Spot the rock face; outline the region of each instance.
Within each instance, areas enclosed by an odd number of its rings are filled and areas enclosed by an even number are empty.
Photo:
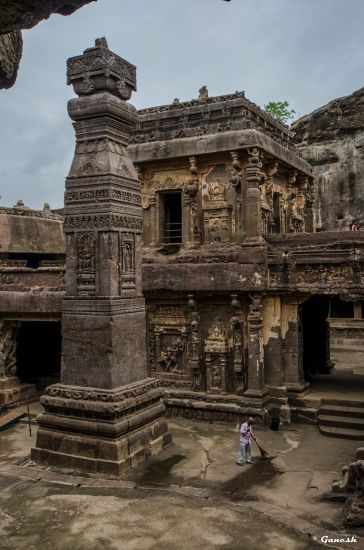
[[[0,88],[10,88],[15,82],[22,53],[22,49],[23,45],[22,36],[20,31],[16,31],[6,34],[0,35]]]
[[[316,227],[321,230],[349,229],[353,222],[364,224],[364,87],[351,95],[336,99],[312,113],[301,118],[291,127],[295,133],[295,140],[305,159],[313,165],[317,181],[315,197],[315,219]]]
[[[47,19],[50,15],[54,13],[62,15],[69,15],[84,5],[96,0],[16,0],[0,0],[0,11],[1,15],[0,26],[0,33],[8,33],[17,30],[32,28],[42,20]]]
[[[362,527],[364,524],[364,471],[363,448],[359,448],[356,453],[356,460],[343,469],[344,478],[341,483],[335,483],[332,490],[336,493],[342,493],[350,495],[345,504],[344,511],[344,524],[348,527]]]
[[[54,13],[64,15],[69,15],[82,6],[96,0],[20,0],[14,1],[4,0],[0,0],[0,89],[10,88],[15,82],[22,53],[23,42],[22,41],[21,30],[31,28]]]

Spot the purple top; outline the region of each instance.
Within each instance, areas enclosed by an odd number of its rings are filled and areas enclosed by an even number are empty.
[[[252,431],[251,426],[247,423],[249,422],[245,422],[241,424],[240,431],[240,441],[241,443],[246,445],[251,443],[252,437]]]

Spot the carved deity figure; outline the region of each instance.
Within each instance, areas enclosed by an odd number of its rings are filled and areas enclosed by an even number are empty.
[[[166,372],[177,372],[180,370],[180,366],[179,357],[183,350],[183,344],[182,340],[179,336],[168,346],[160,353],[160,357],[158,361],[161,368]]]
[[[125,242],[123,243],[122,252],[122,269],[123,273],[126,273],[134,271],[134,252],[133,243],[131,242]]]
[[[78,260],[79,272],[83,273],[88,272],[93,272],[95,269],[95,236],[91,233],[81,233],[78,237]]]
[[[217,319],[215,323],[210,327],[208,331],[208,335],[207,339],[205,343],[205,351],[208,353],[225,353],[227,349],[227,336],[221,319]]]
[[[208,196],[210,201],[224,201],[225,199],[225,186],[223,182],[221,181],[216,180],[211,182],[208,185]]]

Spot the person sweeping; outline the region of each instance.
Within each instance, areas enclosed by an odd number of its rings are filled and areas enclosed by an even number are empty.
[[[249,417],[246,421],[241,424],[240,429],[240,445],[239,454],[237,460],[237,464],[242,465],[248,463],[253,463],[251,456],[251,443],[255,438],[253,430],[253,418]]]

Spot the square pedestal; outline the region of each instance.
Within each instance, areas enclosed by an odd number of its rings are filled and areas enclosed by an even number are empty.
[[[131,469],[146,462],[150,456],[158,453],[170,443],[172,439],[165,419],[165,406],[161,400],[162,392],[156,379],[146,379],[139,382],[111,390],[72,386],[57,384],[49,387],[40,400],[46,411],[38,419],[39,426],[35,448],[31,452],[31,459],[42,464],[75,469],[87,472],[118,476],[125,474]]]

